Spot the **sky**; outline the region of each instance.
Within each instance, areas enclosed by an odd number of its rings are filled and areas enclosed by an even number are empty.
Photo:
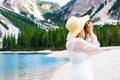
[[[56,2],[62,7],[63,6],[68,2],[71,0],[39,0],[41,1],[45,1]]]

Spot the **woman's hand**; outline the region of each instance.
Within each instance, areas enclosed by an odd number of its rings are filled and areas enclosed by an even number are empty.
[[[93,23],[91,22],[87,22],[86,25],[86,29],[87,33],[86,31],[87,36],[89,33],[91,35],[93,32]]]

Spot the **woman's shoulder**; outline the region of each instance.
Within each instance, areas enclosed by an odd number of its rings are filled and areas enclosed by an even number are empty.
[[[86,41],[82,38],[74,38],[71,40],[76,41]]]
[[[74,38],[69,40],[68,40],[66,44],[67,49],[71,49],[71,47],[76,50],[79,48],[80,48],[80,46],[86,45],[84,44],[85,40],[82,38]]]
[[[67,41],[67,42],[72,43],[77,43],[80,42],[78,43],[83,42],[86,41],[82,38],[74,38],[72,39]]]

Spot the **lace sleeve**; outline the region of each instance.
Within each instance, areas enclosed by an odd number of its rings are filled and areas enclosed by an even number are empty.
[[[80,52],[81,52],[81,51],[91,55],[92,54],[96,54],[98,52],[100,44],[99,43],[97,40],[96,36],[94,35],[91,36],[91,41],[90,42],[88,41],[83,40],[85,39],[79,40],[77,41],[75,45],[77,46]]]
[[[101,46],[100,45],[95,34],[92,34],[92,36],[91,34],[89,38],[86,38],[86,41],[91,44],[95,45],[97,47]]]

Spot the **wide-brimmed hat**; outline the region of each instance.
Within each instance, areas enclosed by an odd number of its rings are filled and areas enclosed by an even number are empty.
[[[69,32],[67,36],[67,40],[69,40],[75,38],[80,32],[83,28],[86,22],[90,19],[89,15],[87,15],[83,17],[79,17],[71,16],[66,23],[66,28],[67,28]]]

